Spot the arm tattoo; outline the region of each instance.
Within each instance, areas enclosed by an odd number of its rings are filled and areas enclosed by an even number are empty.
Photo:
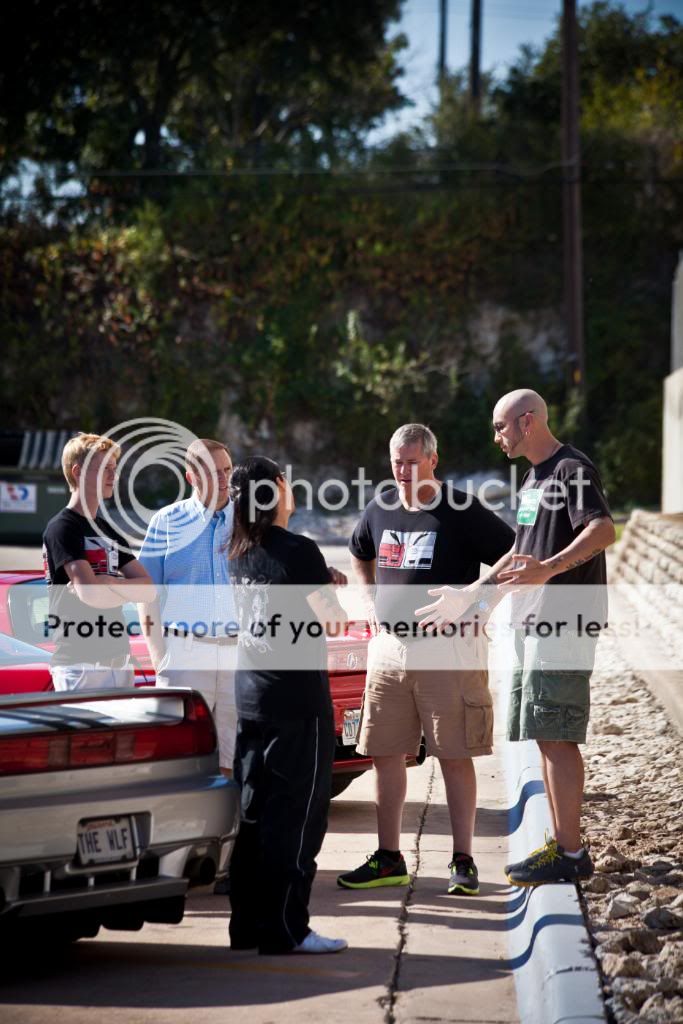
[[[573,560],[565,565],[563,563],[563,559],[559,556],[549,560],[546,564],[551,567],[561,566],[563,572],[568,571],[589,561],[598,555],[603,551],[603,548],[597,548],[590,553],[582,557]]]

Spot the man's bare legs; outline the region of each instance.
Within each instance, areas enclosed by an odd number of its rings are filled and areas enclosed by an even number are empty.
[[[407,790],[407,778],[405,760],[405,755],[392,755],[373,758],[376,775],[376,806],[378,829],[378,844],[381,849],[395,851],[400,849],[400,840],[403,808]]]
[[[407,776],[404,755],[375,757],[376,783],[376,803],[378,827],[378,846],[387,850],[400,850],[401,821],[407,786]],[[445,785],[453,836],[453,849],[471,855],[476,807],[476,777],[472,759],[439,759]]]
[[[581,753],[578,744],[564,741],[538,741],[544,764],[544,778],[555,826],[555,836],[558,842],[565,850],[576,851],[581,848],[580,823],[580,816],[584,784],[584,767]]]
[[[544,785],[549,808],[552,836],[557,837],[557,823],[548,776],[548,770],[545,756],[541,750],[542,770]]]
[[[453,850],[472,855],[472,843],[476,811],[476,776],[472,758],[462,758],[460,759],[439,759],[445,785],[453,838]]]

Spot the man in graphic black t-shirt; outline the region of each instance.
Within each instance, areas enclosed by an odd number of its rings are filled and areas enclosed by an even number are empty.
[[[52,671],[55,690],[125,687],[133,684],[133,672],[129,665],[129,646],[126,626],[120,606],[130,600],[149,602],[155,595],[149,576],[127,547],[126,542],[98,511],[101,500],[112,497],[119,449],[110,439],[97,435],[81,434],[67,441],[62,458],[62,467],[72,495],[69,504],[48,523],[43,536],[43,558],[49,597],[49,615],[45,625],[46,637],[55,643]]]
[[[379,848],[366,864],[337,878],[341,887],[356,888],[408,884],[409,877],[398,847],[406,786],[405,755],[415,755],[424,734],[427,753],[440,758],[454,836],[449,893],[478,894],[478,878],[471,851],[476,805],[476,781],[472,758],[492,752],[492,703],[487,684],[485,639],[473,620],[473,636],[433,635],[420,628],[416,609],[428,603],[430,588],[446,583],[462,585],[478,580],[481,562],[491,565],[512,547],[513,530],[471,496],[435,479],[436,439],[430,429],[420,424],[407,424],[395,432],[390,443],[392,469],[397,485],[369,503],[349,543],[355,572],[366,592],[369,618],[374,635],[369,645],[367,677],[357,751],[373,757],[377,775],[377,807]]]
[[[505,868],[511,883],[522,886],[589,878],[593,872],[592,862],[580,839],[580,812],[584,780],[583,763],[578,744],[585,742],[590,704],[589,686],[597,639],[607,617],[605,550],[615,539],[614,527],[596,467],[585,454],[555,438],[549,429],[546,403],[536,392],[525,389],[506,394],[495,406],[493,421],[495,441],[510,459],[525,456],[531,463],[518,496],[516,540],[513,550],[493,567],[476,593],[492,605],[507,591],[512,591],[512,623],[515,628],[515,657],[507,733],[509,741],[535,740],[540,748],[553,835],[542,848],[523,861]],[[445,589],[434,607],[445,622],[457,617],[457,596]]]

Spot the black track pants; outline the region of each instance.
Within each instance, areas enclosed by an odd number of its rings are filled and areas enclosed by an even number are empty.
[[[258,948],[261,953],[285,953],[302,941],[309,932],[308,904],[316,868],[315,858],[321,847],[327,825],[335,737],[332,714],[300,721],[272,724],[240,719],[237,728],[234,777],[241,789],[241,824],[230,866],[230,895],[232,910],[229,932],[232,948]]]

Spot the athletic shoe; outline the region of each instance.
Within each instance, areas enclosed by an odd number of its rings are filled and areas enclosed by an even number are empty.
[[[477,868],[472,858],[468,855],[459,853],[454,855],[453,861],[448,865],[450,870],[450,878],[447,890],[448,894],[479,895],[479,884]]]
[[[568,857],[563,848],[553,840],[546,845],[545,851],[538,855],[529,858],[508,872],[508,881],[515,886],[524,887],[532,887],[546,883],[583,881],[591,877],[594,872],[593,862],[584,848],[578,858]]]
[[[506,876],[512,871],[526,864],[530,861],[536,859],[539,855],[543,853],[550,844],[556,844],[556,840],[550,836],[548,830],[545,830],[544,839],[544,844],[530,853],[528,857],[520,861],[507,864],[504,867],[504,872]]]
[[[335,939],[322,936],[314,931],[310,931],[303,941],[293,948],[292,952],[298,954],[321,954],[336,953],[344,950],[348,948],[348,944],[346,940],[342,939]]]
[[[365,889],[384,886],[401,886],[409,884],[410,878],[404,858],[401,855],[397,861],[387,857],[378,850],[373,854],[367,857],[365,863],[355,870],[338,876],[337,882],[339,886],[351,889]]]

